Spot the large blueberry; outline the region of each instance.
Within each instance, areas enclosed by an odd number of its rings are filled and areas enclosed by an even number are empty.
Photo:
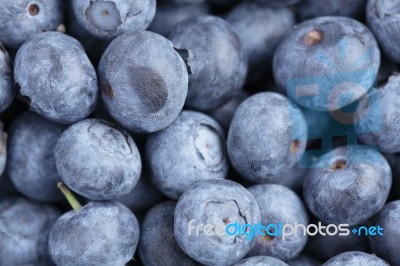
[[[260,220],[260,211],[254,196],[247,190],[236,182],[222,179],[215,179],[195,183],[184,192],[180,198],[175,209],[174,232],[176,240],[184,252],[197,261],[206,265],[231,265],[237,262],[245,256],[255,243],[255,238],[248,239],[244,234],[239,234],[231,235],[226,233],[226,225],[238,223],[238,225],[251,224],[257,224]]]
[[[365,7],[367,0],[350,0],[352,1],[344,0],[304,0],[294,7],[297,13],[301,20],[304,20],[316,17],[325,16],[334,16],[357,17],[363,15],[365,11]]]
[[[267,256],[257,256],[253,257],[247,258],[233,265],[236,266],[289,266],[289,265],[282,261],[273,257]]]
[[[136,217],[129,209],[122,204],[115,202],[103,201],[89,203],[77,211],[73,210],[64,214],[56,221],[51,230],[48,243],[49,252],[56,265],[61,266],[74,266],[79,265],[92,266],[123,266],[132,259],[138,243],[140,231]]]
[[[323,266],[341,266],[345,265],[360,266],[366,265],[381,266],[390,266],[388,263],[381,259],[376,256],[367,253],[355,251],[353,252],[348,252],[342,253],[332,258],[323,264]]]
[[[55,157],[55,148],[57,141],[63,131],[64,126],[51,122],[33,112],[25,112],[14,120],[9,131],[8,154],[7,173],[18,191],[30,198],[39,201],[58,201],[62,196],[56,185],[61,180],[56,168]]]
[[[296,26],[289,35],[279,46],[274,56],[273,63],[273,72],[276,82],[281,88],[285,88],[289,98],[306,108],[319,111],[338,110],[357,100],[369,90],[375,81],[380,64],[380,53],[377,42],[368,28],[359,22],[350,18],[329,16],[327,17],[320,17],[306,21]]]
[[[14,198],[5,200],[0,203],[0,265],[8,266],[9,265],[38,265],[49,266],[53,264],[48,251],[48,237],[52,226],[60,215],[59,211],[50,205],[44,205],[32,202],[22,198]]]
[[[140,176],[141,170],[141,160],[139,152],[135,143],[131,137],[124,131],[105,121],[97,119],[86,119],[72,125],[64,131],[58,140],[55,150],[56,166],[62,180],[73,190],[79,194],[88,198],[96,200],[101,200],[115,198],[129,193],[135,186]]]
[[[186,98],[188,87],[188,74],[184,61],[174,49],[172,43],[160,35],[146,31],[132,31],[121,35],[112,41],[101,58],[98,71],[103,99],[106,107],[114,119],[128,129],[139,132],[153,132],[158,131],[166,127],[174,121],[182,109]]]
[[[77,40],[62,33],[56,32],[47,32],[38,34],[24,43],[18,51],[15,61],[14,70],[14,77],[18,87],[21,98],[29,104],[30,109],[55,122],[66,124],[72,123],[80,120],[88,116],[94,109],[97,102],[98,89],[96,73],[82,46]]]
[[[147,163],[150,169],[152,181],[161,192],[173,199],[178,199],[183,192],[191,185],[195,182],[208,179],[223,178],[227,175],[228,169],[228,161],[226,150],[225,140],[223,131],[219,124],[212,118],[202,113],[190,111],[183,111],[178,117],[170,126],[163,130],[153,134],[148,137],[146,147],[146,153]]]
[[[237,171],[244,177],[255,182],[270,182],[275,181],[299,160],[304,152],[307,140],[307,126],[303,115],[300,109],[284,96],[276,93],[268,92],[263,92],[254,95],[248,98],[240,105],[236,111],[230,126],[227,143],[228,153],[231,162]]]
[[[11,103],[16,93],[13,85],[12,66],[10,57],[7,51],[1,42],[0,43],[0,89],[1,87],[0,94],[0,112],[3,112]]]
[[[380,210],[384,204],[388,196],[392,182],[392,175],[390,167],[385,158],[377,151],[366,146],[358,145],[351,145],[337,148],[321,156],[311,167],[305,178],[303,192],[305,202],[310,211],[322,221],[326,223],[344,223],[352,225],[358,224],[364,222]]]
[[[171,31],[168,38],[173,42],[175,49],[179,52],[186,63],[189,74],[189,88],[186,101],[186,105],[191,108],[203,111],[214,109],[226,103],[237,95],[242,88],[247,74],[248,62],[246,54],[238,36],[231,25],[220,17],[204,15],[184,20],[176,25]]]

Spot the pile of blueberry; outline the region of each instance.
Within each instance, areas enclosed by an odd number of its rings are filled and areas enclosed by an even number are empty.
[[[47,265],[70,266],[116,266],[133,265],[156,266],[202,265],[283,266],[400,265],[400,74],[400,0],[199,0],[47,0],[0,0],[0,266]]]

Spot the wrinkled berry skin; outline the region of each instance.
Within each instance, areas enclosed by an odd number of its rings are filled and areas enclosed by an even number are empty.
[[[265,182],[274,182],[300,159],[305,150],[307,139],[307,127],[305,119],[300,109],[284,96],[273,92],[263,92],[254,95],[246,99],[237,109],[230,126],[227,143],[228,153],[230,159],[233,166],[242,176],[251,181],[260,183]]]
[[[390,167],[385,158],[377,151],[367,146],[357,145],[351,145],[337,148],[325,154],[317,159],[313,164],[306,176],[304,181],[303,194],[305,202],[310,211],[324,223],[333,223],[337,224],[344,223],[351,225],[363,223],[380,210],[387,199],[392,182],[392,175]]]
[[[262,225],[275,224],[282,222],[285,224],[293,224],[297,223],[305,225],[308,225],[309,221],[306,209],[301,199],[291,190],[281,185],[269,184],[250,186],[248,189],[254,196],[260,209]],[[264,255],[271,256],[286,261],[296,257],[304,247],[307,241],[307,237],[301,229],[299,229],[297,234],[291,236],[287,236],[284,240],[281,236],[270,236],[266,234],[265,236],[258,236],[255,244],[248,254],[248,257]]]
[[[1,87],[0,94],[0,112],[3,112],[11,103],[14,98],[16,93],[13,85],[13,81],[11,61],[10,57],[7,51],[1,42],[0,43],[0,89]]]
[[[400,255],[398,251],[399,242],[400,236],[399,230],[400,226],[400,201],[398,200],[389,203],[385,205],[379,213],[372,219],[373,224],[377,226],[378,225],[383,228],[384,231],[383,236],[378,235],[369,237],[369,243],[373,252],[378,256],[390,263],[392,265],[400,265]]]
[[[156,9],[156,0],[110,0],[106,1],[96,0],[72,0],[73,11],[80,25],[84,28],[91,34],[98,38],[110,40],[127,31],[140,30],[145,30],[151,23],[154,17]]]
[[[301,21],[321,16],[337,16],[354,17],[358,17],[364,13],[367,0],[350,0],[352,1],[344,0],[304,0],[294,7]]]
[[[190,266],[201,265],[189,257],[182,251],[176,242],[174,235],[174,214],[176,202],[172,201],[165,201],[155,206],[149,210],[141,224],[141,234],[139,244],[139,252],[142,263],[147,266],[156,266],[160,265],[169,266],[184,265]],[[160,232],[160,228],[162,228],[162,233]]]
[[[8,160],[7,173],[18,191],[31,199],[39,201],[57,201],[61,199],[62,195],[57,187],[57,182],[61,181],[56,168],[55,157],[55,147],[58,139],[65,127],[52,122],[33,112],[26,112],[15,119],[9,131],[8,154]]]
[[[172,43],[160,35],[146,31],[132,31],[121,35],[112,41],[101,58],[98,71],[103,99],[106,108],[113,118],[126,128],[136,132],[156,132],[166,127],[176,119],[183,107],[188,89],[188,74],[185,64],[180,56],[173,48]]]
[[[236,266],[267,266],[271,265],[276,266],[289,266],[289,265],[282,261],[276,258],[268,256],[255,256],[243,260],[233,265]]]
[[[367,253],[354,251],[355,252],[348,252],[342,253],[332,258],[323,264],[323,266],[333,266],[354,265],[361,266],[365,265],[384,266],[390,266],[387,262],[379,258],[378,257]]]
[[[197,261],[206,265],[231,265],[237,262],[245,256],[255,243],[255,238],[247,239],[245,235],[239,234],[232,236],[225,234],[220,235],[216,233],[210,236],[205,234],[200,229],[198,235],[196,235],[196,227],[200,224],[224,225],[224,233],[225,231],[225,226],[231,223],[247,224],[256,224],[260,219],[260,211],[254,196],[242,186],[235,182],[223,179],[215,179],[211,180],[203,181],[194,184],[182,194],[175,208],[174,229],[175,238],[184,252]],[[189,229],[189,223],[194,220],[192,224],[195,228]]]
[[[309,20],[297,25],[283,42],[279,46],[274,56],[273,63],[273,72],[275,80],[281,88],[285,88],[289,98],[306,108],[318,111],[330,111],[340,109],[354,102],[366,93],[374,83],[380,66],[380,52],[375,38],[366,26],[351,18],[327,16]]]
[[[400,140],[398,136],[400,129],[399,121],[400,111],[398,107],[400,104],[400,76],[396,74],[391,76],[386,84],[378,89],[371,90],[371,93],[361,98],[355,116],[357,123],[355,123],[355,130],[359,138],[363,143],[374,146],[384,153],[395,153],[400,151]],[[371,107],[371,102],[375,102],[379,105],[377,108]]]
[[[36,34],[46,31],[55,31],[63,18],[63,0],[37,0],[33,1],[29,0],[12,1],[6,0],[0,0],[1,9],[0,10],[0,42],[3,42],[5,46],[16,50],[22,43]]]
[[[38,265],[49,266],[53,264],[48,251],[48,237],[52,226],[60,215],[59,211],[49,205],[40,204],[21,198],[13,198],[0,202],[0,265]]]
[[[400,49],[397,44],[400,42],[399,32],[400,20],[400,0],[369,0],[367,5],[366,14],[367,22],[372,31],[376,37],[384,53],[390,58],[396,62],[400,64]]]
[[[62,215],[55,223],[50,232],[48,245],[50,255],[56,265],[61,266],[77,266],[75,265],[96,266],[100,265],[107,266],[123,266],[132,258],[136,249],[138,243],[140,232],[138,223],[136,217],[128,208],[121,204],[116,202],[102,201],[104,202],[91,202],[86,205],[77,211],[70,211]]]
[[[223,130],[215,120],[208,116],[199,112],[187,111],[183,111],[173,123],[165,129],[149,136],[146,145],[146,151],[147,163],[150,169],[152,181],[159,190],[167,196],[173,199],[178,199],[183,192],[191,185],[195,182],[208,179],[225,178],[228,171],[228,162],[224,134]]]
[[[23,44],[17,53],[14,66],[14,77],[15,81],[20,88],[19,92],[22,97],[30,105],[30,109],[36,112],[54,122],[64,124],[70,124],[85,118],[93,111],[97,102],[98,87],[96,73],[81,44],[73,38],[67,35],[57,32],[44,32],[36,35]]]
[[[243,47],[238,36],[231,25],[226,21],[218,17],[206,15],[190,18],[179,23],[170,31],[169,38],[173,43],[175,48],[185,60],[189,74],[189,87],[186,104],[190,108],[202,111],[208,111],[216,108],[226,103],[237,95],[240,91],[245,81],[248,65],[248,60]]]
[[[74,124],[65,130],[58,140],[55,150],[56,165],[62,181],[78,194],[93,200],[102,200],[115,198],[129,193],[135,186],[140,176],[141,170],[141,160],[139,152],[133,139],[124,131],[105,121],[97,119],[87,119]]]

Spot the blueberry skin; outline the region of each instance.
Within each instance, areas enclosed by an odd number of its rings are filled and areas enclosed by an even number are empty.
[[[363,143],[377,147],[381,151],[387,153],[395,153],[400,151],[400,140],[398,136],[400,129],[399,121],[400,111],[397,106],[400,104],[400,76],[396,74],[391,76],[386,84],[361,98],[357,109],[355,113],[355,130],[358,136]],[[371,102],[377,102],[379,106],[372,107]]]
[[[300,109],[284,96],[273,92],[260,92],[248,98],[240,105],[236,111],[230,126],[227,143],[228,154],[232,164],[237,171],[245,178],[251,181],[259,183],[266,182],[275,182],[298,161],[304,152],[307,140],[307,126],[303,115]]]
[[[306,108],[318,111],[330,111],[340,109],[357,100],[369,90],[375,81],[380,64],[380,52],[375,38],[366,26],[351,18],[328,16],[309,20],[295,26],[291,33],[279,46],[274,56],[273,63],[273,72],[275,80],[280,88],[285,88],[289,98]]]
[[[72,3],[73,11],[80,25],[95,37],[107,40],[111,40],[123,33],[130,31],[147,29],[155,16],[156,6],[156,0],[110,0],[106,1],[96,0],[73,0]]]
[[[389,0],[381,0],[377,1],[373,0],[369,0],[367,4],[366,17],[368,25],[374,34],[378,41],[383,51],[387,56],[393,60],[398,63],[400,62],[400,48],[396,45],[400,40],[399,34],[400,16],[400,1],[396,0],[395,1]]]
[[[57,182],[61,181],[56,168],[55,155],[55,148],[57,141],[65,127],[50,121],[33,112],[25,112],[14,120],[9,131],[8,154],[8,158],[7,173],[18,191],[30,198],[37,201],[57,201],[61,199],[62,195],[57,187]]]
[[[201,180],[213,179],[226,177],[228,170],[228,160],[226,152],[226,143],[223,130],[215,120],[208,116],[199,112],[187,111],[183,111],[173,123],[165,129],[156,133],[149,135],[146,145],[146,159],[150,169],[152,182],[165,195],[173,199],[178,199],[185,190],[194,183]]]
[[[16,50],[23,42],[37,34],[46,31],[53,31],[57,29],[58,25],[62,22],[64,9],[62,0],[37,0],[33,1],[29,0],[14,1],[4,0],[0,0],[0,6],[2,7],[0,11],[0,42],[3,42],[5,46]]]
[[[173,48],[173,44],[165,38],[158,34],[146,31],[131,31],[123,34],[113,40],[103,55],[99,64],[98,72],[103,99],[106,108],[111,115],[115,119],[126,128],[136,132],[156,132],[166,127],[174,121],[182,109],[186,98],[188,87],[188,74],[185,64],[180,56]]]
[[[138,244],[140,232],[139,226],[135,215],[126,207],[122,204],[115,202],[103,201],[101,202],[91,202],[86,205],[77,211],[70,211],[62,215],[55,223],[50,232],[48,245],[50,255],[56,265],[61,266],[91,265],[118,266],[123,266],[132,258]]]
[[[303,194],[305,202],[309,210],[324,223],[333,223],[337,224],[344,223],[351,225],[363,223],[380,210],[384,204],[388,196],[392,182],[392,175],[390,167],[385,158],[377,151],[367,146],[359,145],[350,145],[337,148],[327,153],[320,157],[314,162],[306,176],[304,181]]]
[[[13,80],[11,60],[9,55],[7,51],[1,42],[0,43],[0,89],[1,87],[0,94],[0,112],[4,112],[5,108],[6,110],[13,100],[15,96],[16,92],[13,85]]]
[[[64,183],[77,193],[87,198],[95,200],[102,200],[115,198],[129,193],[135,186],[140,176],[142,166],[139,152],[135,143],[131,137],[124,131],[105,121],[97,119],[86,119],[74,124],[65,130],[58,140],[55,150],[56,166],[61,178]]]
[[[320,262],[313,258],[307,255],[300,255],[295,258],[287,262],[291,266],[320,266],[321,264]]]
[[[354,17],[354,18],[358,17],[364,13],[367,0],[354,0],[350,1],[346,0],[304,0],[295,6],[296,13],[302,21],[313,18],[323,16],[337,16]]]
[[[202,111],[209,111],[219,107],[226,103],[240,92],[245,81],[248,67],[248,60],[243,47],[238,36],[231,25],[223,19],[218,17],[208,15],[204,15],[187,19],[177,24],[171,31],[168,38],[174,43],[174,47],[181,55],[186,63],[189,74],[189,87],[186,104],[190,108]]]
[[[60,215],[58,210],[51,206],[32,202],[22,198],[10,198],[0,202],[0,265],[53,265],[51,258],[50,258],[47,245],[49,233],[52,226]]]
[[[14,69],[14,77],[15,81],[20,88],[18,93],[30,104],[30,109],[36,112],[54,122],[64,124],[70,124],[85,118],[93,111],[97,102],[98,87],[96,73],[82,46],[78,41],[71,37],[62,33],[56,32],[44,32],[36,35],[23,44],[16,55]]]
[[[183,251],[195,260],[206,265],[231,265],[237,262],[245,256],[255,243],[255,237],[249,240],[243,235],[228,236],[228,234],[208,236],[201,232],[197,237],[194,229],[190,234],[188,227],[190,220],[195,219],[194,226],[201,224],[213,224],[213,225],[234,223],[245,224],[243,223],[256,224],[260,219],[260,211],[254,196],[247,190],[239,184],[230,180],[218,179],[201,181],[194,184],[185,191],[180,198],[175,208],[174,227],[174,233],[178,244]]]
[[[289,265],[282,261],[273,257],[267,256],[255,256],[243,260],[233,265],[236,266],[289,266]]]
[[[296,222],[300,224],[308,225],[309,221],[306,209],[301,199],[291,190],[281,185],[269,184],[250,186],[248,189],[254,196],[260,209],[261,219],[262,225],[275,224],[282,221],[285,224],[295,224]],[[304,247],[307,241],[307,237],[300,229],[297,234],[292,236],[288,236],[284,239],[280,236],[258,236],[255,244],[248,254],[249,257],[264,255],[271,256],[286,261],[292,259],[298,255]]]
[[[201,265],[189,257],[181,250],[176,241],[174,235],[174,214],[176,202],[172,201],[166,201],[158,204],[148,211],[141,225],[141,235],[139,243],[139,253],[142,263],[146,266],[156,266],[160,265],[169,266],[184,265],[190,266]],[[162,227],[162,231],[158,230]]]
[[[356,252],[348,252],[342,253],[332,258],[322,265],[325,266],[340,266],[344,265],[361,266],[367,265],[382,266],[389,266],[389,264],[376,256],[367,253],[354,251]]]
[[[400,214],[400,201],[396,200],[385,205],[379,212],[372,220],[373,224],[377,226],[378,225],[384,229],[384,235],[382,236],[378,235],[369,237],[369,243],[373,252],[383,259],[390,263],[392,265],[400,265],[400,255],[398,251],[399,242],[400,236],[398,228],[399,228]]]
[[[231,10],[225,18],[233,27],[237,33],[248,56],[249,60],[248,83],[258,82],[264,79],[270,69],[274,52],[279,44],[291,30],[295,23],[294,13],[289,8],[274,8],[262,5],[255,2],[242,2]]]

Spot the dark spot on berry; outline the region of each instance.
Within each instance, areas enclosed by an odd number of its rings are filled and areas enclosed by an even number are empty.
[[[323,35],[322,37],[322,32],[321,32],[317,30],[313,30],[307,34],[304,39],[304,43],[309,46],[313,46],[321,42]]]
[[[331,166],[331,170],[335,170],[334,171],[342,169],[346,166],[347,162],[345,159],[341,159],[337,160],[334,162],[333,163]]]
[[[114,97],[113,90],[110,84],[107,82],[105,85],[105,92],[108,97],[112,100]]]
[[[34,16],[38,14],[39,12],[39,6],[36,4],[30,4],[28,7],[28,11],[31,16]]]
[[[299,140],[295,140],[291,142],[290,148],[290,152],[292,153],[296,153],[298,150],[300,145],[300,141]]]

